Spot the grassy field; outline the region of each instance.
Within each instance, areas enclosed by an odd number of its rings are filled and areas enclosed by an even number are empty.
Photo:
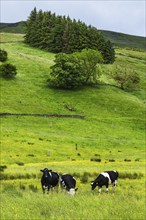
[[[47,81],[54,58],[54,54],[39,50],[28,46],[23,43],[23,35],[11,34],[1,34],[1,48],[5,49],[8,53],[9,60],[7,61],[17,66],[17,72],[16,79],[10,80],[0,79],[1,93],[1,112],[17,113],[66,114],[76,114],[85,116],[85,119],[45,117],[21,116],[9,116],[1,117],[1,165],[3,170],[1,174],[1,220],[19,220],[28,219],[41,220],[46,219],[73,220],[77,219],[84,220],[88,219],[91,220],[145,220],[145,192],[144,188],[145,170],[145,94],[146,89],[145,62],[145,52],[135,51],[123,49],[116,49],[116,60],[114,64],[103,66],[105,71],[112,71],[115,65],[119,64],[128,69],[132,68],[139,73],[141,79],[139,87],[130,92],[123,91],[116,87],[114,82],[105,75],[101,77],[98,87],[88,87],[77,89],[73,91],[53,89],[48,86]],[[77,186],[79,189],[75,197],[70,197],[66,194],[53,192],[52,194],[46,195],[42,194],[40,181],[41,175],[40,169],[47,167],[60,173],[69,173],[74,175],[77,179]],[[118,170],[120,174],[119,183],[115,193],[112,193],[110,188],[109,194],[105,194],[105,188],[100,196],[97,191],[91,192],[90,183],[101,171],[113,169]],[[69,111],[65,105],[71,106],[75,111]]]

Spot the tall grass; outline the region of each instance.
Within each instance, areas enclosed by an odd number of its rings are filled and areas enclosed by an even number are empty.
[[[67,193],[62,193],[59,191],[58,195],[55,191],[52,193],[43,195],[41,191],[36,192],[31,190],[29,186],[24,190],[19,188],[13,184],[13,185],[6,184],[3,188],[1,198],[3,202],[1,216],[2,219],[29,219],[41,220],[50,218],[50,220],[55,219],[61,220],[78,219],[83,220],[87,219],[92,220],[94,219],[99,220],[104,219],[102,220],[114,219],[119,220],[129,219],[134,220],[138,219],[143,220],[146,218],[144,213],[145,209],[144,202],[144,195],[140,185],[141,183],[143,187],[142,181],[138,180],[128,181],[120,181],[119,185],[116,189],[114,194],[110,189],[108,194],[106,193],[104,187],[101,195],[98,194],[97,190],[91,192],[90,186],[87,184],[80,185],[79,189],[74,197],[70,197]]]

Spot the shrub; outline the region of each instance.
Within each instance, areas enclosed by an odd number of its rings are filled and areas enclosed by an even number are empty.
[[[122,68],[124,67],[119,65],[117,66],[116,66],[114,71],[112,73],[110,72],[107,74],[116,81],[119,87],[123,90],[129,90],[133,89],[138,85],[140,81],[140,77],[137,72],[136,72],[132,69]]]
[[[29,184],[29,189],[34,192],[38,192],[36,191],[38,190],[36,185],[35,187],[32,183],[30,186]]]
[[[83,176],[81,178],[81,182],[83,183],[87,183],[88,181],[89,176],[87,172],[84,172]]]
[[[16,164],[20,166],[24,166],[24,163],[22,162],[18,162],[20,161],[16,162]]]
[[[138,173],[134,172],[135,173],[131,173],[123,172],[125,173],[120,173],[119,177],[122,179],[127,179],[125,178],[132,179],[141,179],[144,175],[142,173]]]
[[[25,190],[25,185],[24,185],[20,183],[20,188],[21,190]]]
[[[10,79],[14,78],[17,73],[16,67],[14,65],[10,64],[2,64],[0,67],[0,76],[4,77],[5,78]]]
[[[90,161],[101,162],[101,159],[99,158],[91,158]]]
[[[5,165],[1,165],[0,168],[0,172],[3,172],[5,168],[6,170],[7,166]]]
[[[4,50],[0,49],[0,61],[3,62],[7,60],[7,52]]]
[[[36,155],[32,154],[28,154],[27,156],[34,157]]]
[[[135,160],[136,162],[140,161],[140,158],[136,158]]]
[[[125,162],[131,162],[131,160],[129,159],[124,159]]]
[[[109,162],[115,162],[115,160],[113,159],[109,159]]]

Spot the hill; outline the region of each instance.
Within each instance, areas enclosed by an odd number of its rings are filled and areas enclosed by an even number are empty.
[[[24,34],[25,32],[25,22],[23,21],[19,22],[13,23],[0,23],[0,32],[11,33],[17,33]]]
[[[115,46],[122,47],[133,48],[146,49],[146,37],[135,36],[121,33],[110,31],[101,30],[102,33],[105,38],[106,39],[111,41]]]
[[[110,40],[113,44],[114,45],[119,47],[136,48],[142,49],[145,50],[146,48],[146,37],[135,36],[122,33],[115,32],[111,31],[100,30],[105,38],[106,40]],[[23,20],[22,22],[12,23],[0,23],[0,32],[11,33],[19,33],[24,34],[25,32],[25,23]]]
[[[43,131],[37,132],[43,138],[48,134],[44,131],[49,129],[50,129],[52,142],[50,148],[54,146],[55,142],[57,146],[61,141],[63,145],[71,145],[76,143],[83,144],[85,139],[88,146],[93,145],[96,152],[96,146],[101,147],[108,145],[110,147],[116,146],[116,149],[124,144],[125,135],[127,140],[124,146],[131,146],[131,137],[133,140],[133,145],[136,146],[137,141],[142,142],[143,138],[135,140],[132,127],[136,129],[142,129],[144,120],[145,96],[146,83],[145,78],[145,54],[142,52],[119,49],[116,50],[116,62],[112,65],[105,65],[105,71],[110,71],[115,65],[120,64],[128,68],[132,68],[139,73],[141,79],[140,86],[137,90],[128,93],[121,90],[114,86],[109,86],[114,83],[103,74],[100,85],[94,88],[90,87],[80,89],[72,91],[60,90],[55,90],[48,87],[47,82],[50,70],[50,66],[53,64],[54,54],[30,47],[22,42],[18,42],[24,35],[8,34],[2,34],[1,39],[3,42],[2,47],[9,53],[9,62],[13,63],[18,68],[18,73],[16,80],[8,81],[1,79],[1,112],[29,114],[33,113],[38,114],[73,114],[85,116],[86,120],[77,120],[73,119],[67,120],[47,119],[47,124],[53,123],[54,124],[53,128],[46,128],[46,124],[43,124],[45,119],[40,119],[36,126],[42,127]],[[35,118],[31,117],[29,119],[29,129],[33,129]],[[10,117],[10,119],[4,117],[5,127],[6,123],[15,121],[15,117]],[[113,132],[114,136],[109,144],[109,139]],[[70,111],[66,106],[70,106],[75,111]],[[88,157],[93,157],[93,152],[85,156]],[[36,135],[32,134],[29,139],[33,139]],[[18,134],[24,130],[23,126],[20,124],[22,126]],[[106,138],[101,144],[100,140],[104,138],[106,134]],[[47,158],[42,157],[40,161],[45,161]],[[4,43],[4,39],[9,42],[14,41],[11,43]],[[17,120],[25,120],[25,116],[21,118]],[[11,125],[15,131],[15,125]],[[12,164],[16,160],[10,160]],[[118,142],[120,134],[121,140]],[[61,158],[57,152],[58,158]],[[130,132],[130,136],[126,136]],[[77,131],[74,130],[77,126]],[[84,123],[84,130],[82,127]],[[13,141],[15,142],[15,137]],[[55,141],[53,145],[53,140]],[[7,145],[7,140],[5,144]]]
[[[144,189],[145,167],[145,120],[144,116],[145,112],[145,92],[146,88],[145,69],[145,53],[140,51],[128,50],[121,48],[116,49],[116,60],[114,64],[104,65],[105,71],[112,71],[115,65],[119,64],[126,68],[130,68],[139,73],[141,79],[139,87],[135,90],[130,92],[123,91],[115,86],[113,82],[104,74],[96,87],[86,87],[78,89],[72,91],[66,90],[53,89],[48,86],[47,80],[50,73],[50,67],[54,62],[54,58],[55,54],[31,47],[23,43],[23,35],[19,34],[2,33],[1,36],[1,48],[8,52],[8,62],[16,65],[18,74],[14,80],[6,80],[0,77],[1,95],[1,106],[0,113],[6,113],[29,114],[31,116],[21,115],[9,115],[1,116],[1,186],[2,210],[2,219],[24,219],[58,219],[62,220],[67,219],[98,219],[109,219],[109,216],[114,216],[114,220],[125,219],[140,219],[144,220],[144,212],[145,202],[143,190]],[[60,173],[68,173],[72,174],[76,177],[78,190],[75,197],[69,198],[67,194],[55,193],[47,195],[42,195],[40,183],[40,169],[47,167]],[[90,181],[96,178],[97,175],[104,170],[118,170],[120,174],[119,184],[114,194],[110,188],[109,194],[105,193],[103,187],[103,194],[99,197],[97,191],[91,192],[90,187]],[[42,117],[32,116],[31,114],[65,114],[86,116],[83,118],[46,117]]]

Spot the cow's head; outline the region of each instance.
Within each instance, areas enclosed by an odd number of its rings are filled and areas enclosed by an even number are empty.
[[[68,194],[74,196],[76,191],[79,189],[77,188],[70,188],[72,189],[68,190]]]
[[[98,184],[99,183],[94,182],[96,181],[91,181],[91,189],[94,190]]]
[[[40,170],[42,173],[43,171],[43,173],[46,178],[52,174],[49,173],[53,171],[52,170],[48,170],[47,168],[42,169],[44,170]]]

